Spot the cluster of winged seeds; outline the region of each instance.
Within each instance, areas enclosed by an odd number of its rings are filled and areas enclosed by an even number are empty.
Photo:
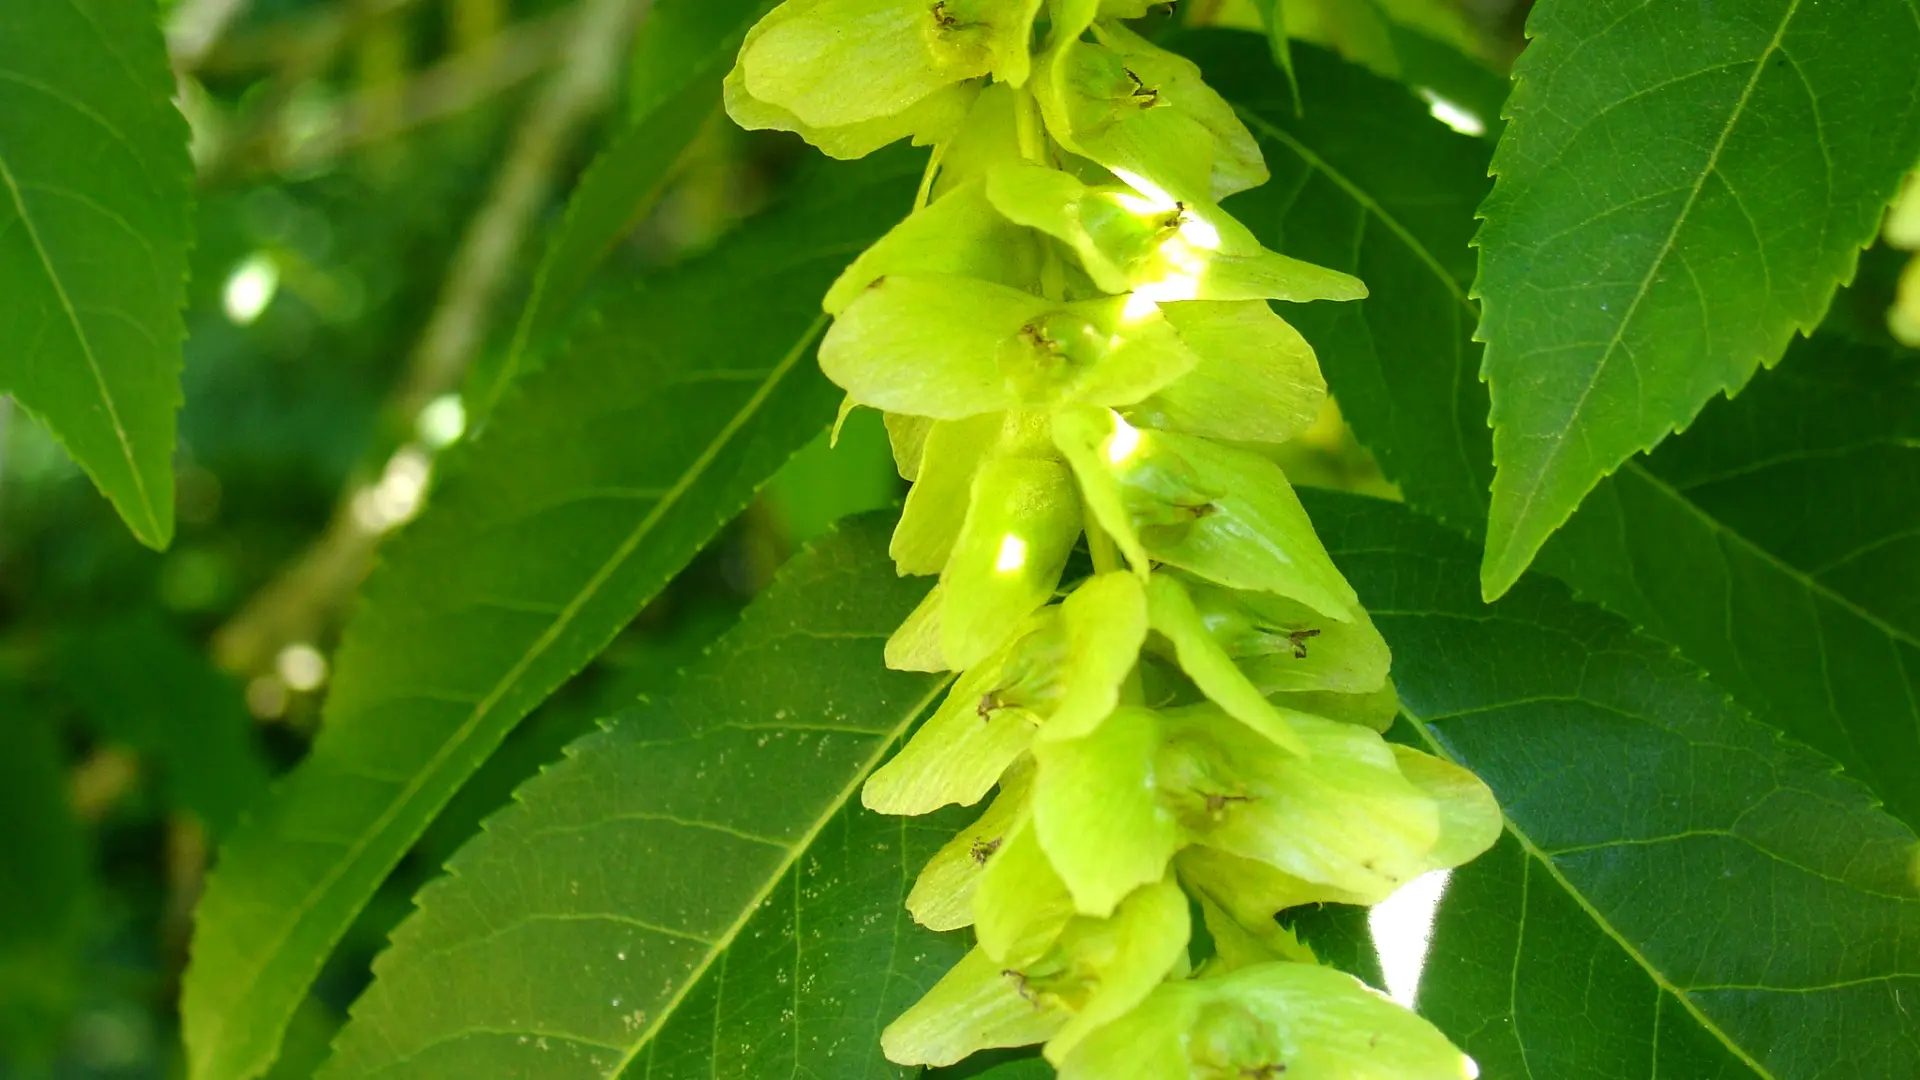
[[[935,147],[916,211],[852,264],[824,300],[835,320],[819,359],[853,404],[884,410],[902,473],[914,483],[891,548],[901,574],[939,574],[939,583],[887,646],[894,668],[961,672],[945,704],[863,790],[869,808],[904,815],[992,798],[983,815],[929,862],[908,900],[913,917],[938,931],[972,927],[978,946],[883,1035],[885,1053],[900,1064],[948,1065],[984,1048],[1038,1044],[1066,1080],[1460,1080],[1473,1065],[1426,1022],[1315,959],[1274,920],[1280,910],[1320,902],[1375,904],[1419,874],[1471,860],[1495,840],[1501,819],[1490,793],[1470,772],[1381,738],[1397,711],[1387,646],[1326,552],[1282,471],[1257,448],[1293,437],[1315,417],[1325,392],[1311,348],[1267,303],[1360,298],[1358,280],[1268,251],[1217,202],[1268,179],[1257,143],[1193,65],[1123,26],[1148,0],[788,0],[752,29],[726,86],[728,111],[743,126],[795,131],[832,156],[857,157],[903,137]],[[1074,584],[1061,581],[1084,531],[1095,572]],[[1212,946],[1197,964],[1190,946],[1198,917]]]

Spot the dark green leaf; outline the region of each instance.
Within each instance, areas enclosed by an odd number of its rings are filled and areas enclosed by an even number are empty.
[[[0,5],[0,343],[0,386],[45,423],[102,489],[143,544],[158,548],[169,544],[174,525],[172,475],[188,245],[191,173],[185,124],[170,102],[174,86],[152,0],[48,0]]]
[[[1777,362],[1793,334],[1818,325],[1838,284],[1852,276],[1859,249],[1873,240],[1886,205],[1920,150],[1920,14],[1913,0],[1751,0],[1745,3],[1646,3],[1641,0],[1541,0],[1528,22],[1534,41],[1518,62],[1507,128],[1492,166],[1499,179],[1484,205],[1478,295],[1484,299],[1485,376],[1492,390],[1496,464],[1483,578],[1488,596],[1501,595],[1604,475],[1690,421],[1714,394],[1738,392],[1759,365]]]
[[[904,899],[920,866],[968,817],[883,818],[857,806],[857,786],[946,685],[946,677],[888,671],[882,644],[928,586],[894,576],[886,552],[890,520],[867,518],[847,527],[795,562],[727,637],[668,694],[642,705],[570,748],[567,759],[528,784],[419,898],[419,909],[376,965],[376,984],[357,1005],[324,1076],[509,1078],[818,1076],[849,1080],[907,1075],[878,1055],[879,1030],[960,957],[965,939],[921,930],[903,912]]]
[[[1421,996],[1422,1007],[1494,1077],[1741,1077],[1780,1080],[1851,1077],[1909,1080],[1920,1075],[1920,1043],[1910,1010],[1920,991],[1920,881],[1915,880],[1916,837],[1824,758],[1748,718],[1690,666],[1616,617],[1575,602],[1557,584],[1530,578],[1492,608],[1480,602],[1473,549],[1455,535],[1394,505],[1322,494],[1308,501],[1326,541],[1395,651],[1395,678],[1406,712],[1434,749],[1473,769],[1494,789],[1508,818],[1508,840],[1485,860],[1461,871],[1441,916]]]
[[[1475,137],[1496,141],[1504,130],[1504,105],[1511,85],[1509,79],[1482,59],[1445,42],[1397,25],[1392,38],[1402,63],[1401,80],[1425,96],[1429,94],[1463,111],[1484,129]]]
[[[65,652],[62,665],[67,691],[83,705],[93,726],[109,740],[123,743],[148,757],[159,769],[171,804],[197,816],[216,837],[224,834],[267,786],[268,772],[254,741],[254,724],[239,687],[231,678],[215,669],[203,651],[178,636],[157,618],[146,614],[80,632]]]
[[[818,536],[842,518],[896,504],[904,497],[906,485],[898,475],[889,440],[879,412],[860,408],[845,420],[835,444],[825,431],[800,452],[769,482],[765,499],[792,543],[804,543]]]
[[[587,169],[570,200],[565,217],[543,256],[506,357],[480,396],[475,415],[486,417],[528,364],[528,351],[538,349],[562,327],[565,317],[614,246],[656,202],[681,155],[719,106],[719,87],[749,26],[768,5],[760,0],[662,0],[651,7],[638,32],[635,49],[645,62],[636,67],[632,119]]]
[[[1920,824],[1920,670],[1907,510],[1920,501],[1911,473],[1916,420],[1911,359],[1816,339],[1793,348],[1794,360],[1734,401],[1711,404],[1693,429],[1606,481],[1545,552],[1543,567],[1680,648],[1758,716],[1842,761],[1910,824]],[[1346,416],[1414,506],[1477,534],[1491,472],[1484,386],[1477,381],[1468,251],[1472,203],[1484,188],[1484,152],[1423,116],[1403,89],[1311,49],[1299,50],[1309,108],[1297,119],[1275,93],[1259,96],[1260,51],[1230,40],[1194,50],[1217,85],[1242,107],[1277,175],[1270,187],[1241,196],[1234,209],[1290,253],[1361,275],[1371,291],[1359,304],[1294,306],[1285,312],[1311,340]],[[1726,479],[1693,493],[1684,489],[1723,472]]]
[[[1911,825],[1920,826],[1920,368],[1913,357],[1823,336],[1794,345],[1786,363],[1734,400],[1713,402],[1689,431],[1601,486],[1542,553],[1541,566],[1681,649],[1759,716],[1840,761]]]
[[[324,724],[312,755],[225,847],[203,902],[183,1002],[195,1080],[255,1077],[271,1063],[281,1030],[332,946],[401,855],[518,720],[597,653],[790,455],[829,422],[840,397],[813,364],[814,346],[826,323],[817,303],[835,275],[908,207],[921,164],[904,151],[822,171],[791,203],[699,260],[609,298],[595,322],[503,408],[422,518],[390,547],[344,637]]]
[[[1320,961],[1345,971],[1383,992],[1388,989],[1379,954],[1370,929],[1368,908],[1338,904],[1321,904],[1283,912],[1279,921],[1313,951]]]
[[[1055,1074],[1050,1065],[1043,1059],[1036,1057],[1027,1057],[991,1066],[983,1070],[968,1069],[966,1063],[949,1069],[937,1070],[927,1075],[942,1080],[1052,1080]]]
[[[79,996],[77,964],[85,926],[91,870],[88,843],[69,806],[64,756],[51,718],[0,686],[0,821],[6,824],[0,836],[0,1047],[1,1057],[30,1058],[55,1050],[66,1017]]]
[[[1285,4],[1280,0],[1253,0],[1253,4],[1265,26],[1273,61],[1287,81],[1288,87],[1297,95],[1296,72],[1292,61],[1291,40],[1288,34]]]
[[[1411,501],[1460,529],[1475,529],[1483,519],[1492,471],[1485,388],[1475,379],[1480,347],[1470,339],[1478,315],[1466,295],[1474,267],[1470,249],[1474,209],[1487,191],[1487,147],[1438,124],[1408,89],[1309,46],[1296,49],[1304,106],[1297,117],[1257,45],[1238,34],[1197,35],[1182,44],[1257,136],[1274,178],[1269,184],[1228,201],[1230,209],[1279,251],[1359,276],[1369,285],[1369,296],[1360,302],[1282,306],[1281,311],[1313,344],[1346,417]]]

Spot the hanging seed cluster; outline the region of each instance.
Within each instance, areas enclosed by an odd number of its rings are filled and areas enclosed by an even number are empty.
[[[907,903],[914,918],[937,931],[971,927],[978,946],[883,1035],[884,1052],[901,1065],[947,1065],[985,1048],[1038,1044],[1066,1080],[1461,1080],[1473,1065],[1426,1022],[1315,959],[1274,920],[1281,910],[1322,901],[1373,905],[1419,874],[1469,861],[1496,839],[1501,819],[1488,789],[1465,770],[1380,737],[1397,712],[1387,646],[1324,549],[1283,473],[1259,448],[1291,438],[1315,418],[1326,392],[1310,348],[1267,302],[1346,301],[1365,295],[1358,280],[1266,250],[1218,201],[1269,178],[1256,142],[1193,64],[1148,42],[1120,21],[1146,15],[1146,0],[787,0],[752,29],[726,86],[727,110],[742,126],[795,131],[833,157],[858,157],[904,137],[935,148],[915,212],[853,263],[824,299],[833,321],[820,362],[854,405],[884,410],[901,472],[914,483],[891,547],[899,571],[940,580],[887,647],[894,668],[961,672],[945,704],[863,790],[867,807],[896,815],[992,801],[923,871]],[[1062,585],[1083,533],[1094,572]]]

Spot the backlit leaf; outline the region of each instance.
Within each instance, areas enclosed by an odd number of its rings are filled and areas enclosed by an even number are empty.
[[[191,183],[186,125],[171,103],[174,85],[152,0],[45,0],[0,7],[0,388],[41,419],[108,496],[140,541],[157,549],[170,543],[174,521],[172,461],[179,390]]]
[[[515,723],[600,650],[790,455],[831,421],[840,395],[817,373],[812,355],[825,323],[818,300],[838,272],[908,206],[921,164],[904,152],[823,171],[784,208],[749,226],[708,256],[609,296],[594,322],[502,409],[420,519],[390,546],[344,636],[322,731],[311,755],[224,848],[201,907],[183,1010],[194,1080],[255,1077],[271,1063],[282,1028],[333,945],[393,865]]]
[[[734,630],[670,692],[625,713],[526,786],[419,898],[419,909],[376,965],[376,983],[356,1007],[325,1077],[513,1078],[818,1076],[855,1080],[908,1075],[879,1057],[878,1032],[965,952],[964,938],[925,931],[906,918],[902,904],[920,866],[973,812],[893,819],[862,810],[854,796],[860,782],[946,686],[948,677],[888,671],[882,663],[883,642],[924,593],[925,583],[895,577],[886,554],[889,520],[868,517],[844,528],[791,565]]]

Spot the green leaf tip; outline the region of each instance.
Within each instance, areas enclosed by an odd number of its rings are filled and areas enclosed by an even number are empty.
[[[1848,5],[1769,0],[1744,5],[1736,18],[1699,5],[1638,5],[1619,0],[1542,0],[1528,19],[1533,41],[1516,64],[1508,127],[1493,158],[1494,187],[1482,206],[1475,296],[1482,301],[1483,378],[1490,388],[1496,465],[1482,591],[1501,596],[1603,477],[1692,422],[1710,398],[1740,393],[1758,369],[1776,364],[1795,334],[1811,332],[1877,232],[1888,202],[1920,149],[1920,23],[1904,0],[1858,0]],[[1647,51],[1647,41],[1686,43],[1682,49]]]
[[[75,0],[69,3],[11,4],[0,16],[0,191],[0,342],[0,387],[47,428],[108,498],[141,544],[161,551],[171,543],[175,529],[172,459],[175,448],[188,251],[192,242],[192,172],[186,123],[172,104],[174,82],[152,1]]]

